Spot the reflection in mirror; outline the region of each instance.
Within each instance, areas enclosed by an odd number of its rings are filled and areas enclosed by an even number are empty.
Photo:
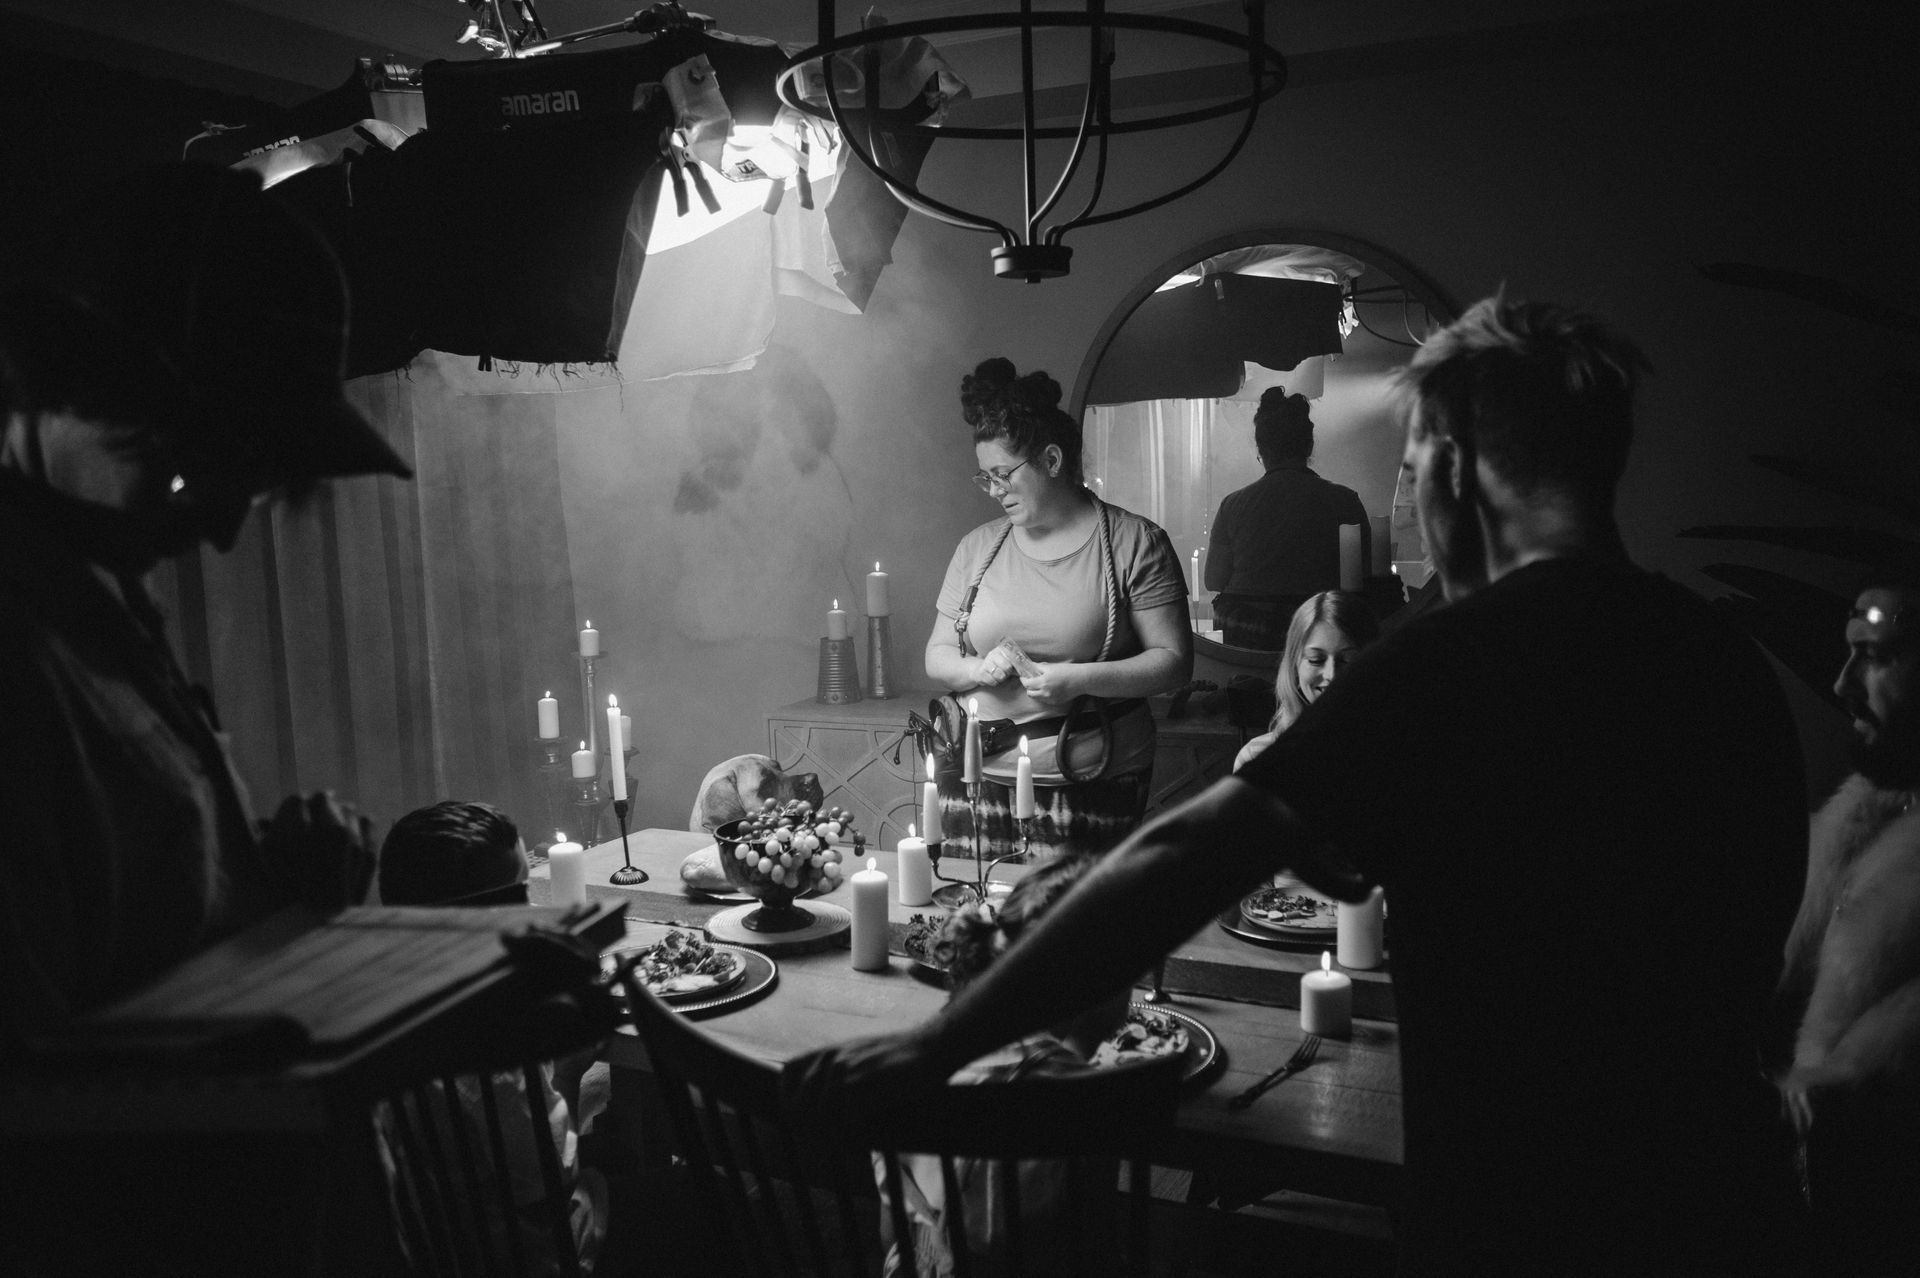
[[[1084,384],[1087,481],[1104,497],[1165,527],[1187,567],[1200,649],[1245,664],[1271,666],[1295,603],[1320,589],[1364,589],[1382,617],[1431,574],[1408,495],[1397,488],[1403,435],[1390,398],[1393,379],[1429,331],[1447,319],[1435,292],[1367,246],[1306,243],[1303,239],[1243,245],[1201,255],[1157,284],[1112,331]],[[1311,454],[1296,457],[1305,423],[1311,422]]]

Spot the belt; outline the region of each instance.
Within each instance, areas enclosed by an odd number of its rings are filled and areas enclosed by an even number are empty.
[[[1064,715],[1016,723],[1011,719],[980,720],[980,727],[983,756],[996,755],[1015,746],[1022,735],[1034,740],[1057,735],[1065,726],[1098,727],[1104,717],[1110,721],[1147,705],[1144,699],[1133,698],[1105,703],[1102,707],[1073,716]]]

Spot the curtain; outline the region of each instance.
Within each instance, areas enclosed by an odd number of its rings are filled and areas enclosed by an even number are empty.
[[[384,477],[334,481],[297,509],[276,503],[255,514],[231,554],[205,550],[162,566],[153,583],[188,675],[212,690],[258,815],[268,815],[284,794],[326,788],[356,802],[382,827],[413,807],[450,797],[496,802],[518,821],[531,846],[568,813],[539,775],[533,703],[547,689],[577,704],[578,673],[569,642],[575,612],[549,396],[461,396],[396,372],[348,382],[348,395],[416,470],[412,483]]]
[[[1149,518],[1167,531],[1190,574],[1193,570],[1193,551],[1204,551],[1217,499],[1260,474],[1252,451],[1251,404],[1219,399],[1163,399],[1089,408],[1086,415],[1084,464],[1089,483],[1108,501]],[[1240,482],[1222,484],[1222,473],[1238,474],[1230,461],[1238,451],[1246,454],[1248,476]]]

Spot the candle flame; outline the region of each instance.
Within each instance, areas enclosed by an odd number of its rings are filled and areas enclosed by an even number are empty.
[[[583,629],[592,629],[591,622],[589,618],[584,624]]]
[[[933,754],[929,753],[926,757],[926,769],[929,781],[932,781],[935,771],[935,762]]]
[[[839,604],[836,597],[832,602],[832,610],[839,610]]]
[[[617,697],[613,694],[609,694],[608,699],[608,703],[609,707],[618,707]]]
[[[1028,739],[1025,735],[1021,735],[1019,742],[1020,754],[1025,757],[1029,752]]]
[[[876,561],[874,572],[881,572],[881,565],[880,561]]]
[[[910,822],[908,829],[908,835],[909,839],[917,837],[914,824]]]
[[[969,714],[977,718],[978,712],[978,698],[974,697],[969,699]]]
[[[586,742],[582,739],[579,744],[579,750],[586,750]]]
[[[1321,958],[1321,965],[1323,973],[1330,973],[1331,965],[1331,952],[1323,950]]]
[[[567,841],[564,832],[556,831],[556,843],[563,843]]]
[[[874,858],[869,858],[867,862],[866,869],[870,871],[877,871],[877,860]]]

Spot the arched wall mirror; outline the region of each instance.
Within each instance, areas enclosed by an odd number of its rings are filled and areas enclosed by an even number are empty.
[[[1189,570],[1196,650],[1234,664],[1271,669],[1280,643],[1271,624],[1253,625],[1206,585],[1209,555],[1230,555],[1229,536],[1244,547],[1252,529],[1214,527],[1223,499],[1264,480],[1269,462],[1255,448],[1255,412],[1269,387],[1305,397],[1314,429],[1310,471],[1356,495],[1366,523],[1342,534],[1336,525],[1316,526],[1306,547],[1273,558],[1296,567],[1295,588],[1325,589],[1358,581],[1383,619],[1432,574],[1407,494],[1397,487],[1403,435],[1390,401],[1391,381],[1429,331],[1453,318],[1455,308],[1413,268],[1378,246],[1319,231],[1276,229],[1245,233],[1201,245],[1171,260],[1140,283],[1103,327],[1076,382],[1073,402],[1082,412],[1087,482],[1106,499],[1146,516],[1166,529]],[[1348,498],[1331,496],[1342,511],[1358,513]]]

